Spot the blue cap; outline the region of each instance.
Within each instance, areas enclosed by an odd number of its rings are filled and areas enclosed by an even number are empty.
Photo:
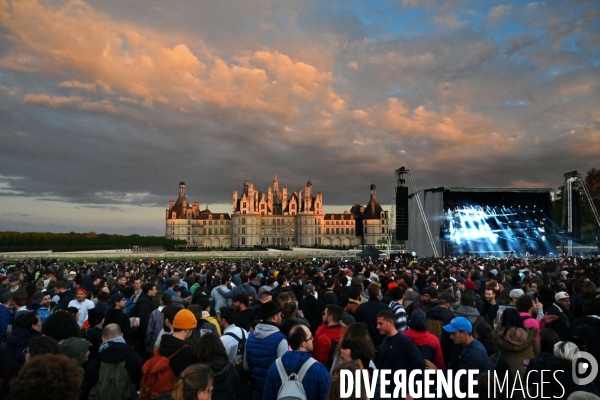
[[[446,332],[453,333],[458,331],[462,331],[470,333],[472,332],[472,325],[470,321],[466,318],[462,317],[456,317],[447,325],[443,326],[443,328]]]
[[[461,276],[456,277],[456,281],[459,282],[466,282],[466,278],[464,276],[460,275]]]

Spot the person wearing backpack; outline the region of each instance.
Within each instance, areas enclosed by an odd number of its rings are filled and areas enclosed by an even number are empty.
[[[178,378],[185,369],[196,362],[196,355],[194,349],[190,346],[186,344],[186,340],[191,336],[197,326],[197,322],[193,313],[186,309],[181,309],[175,316],[172,323],[173,331],[171,335],[163,335],[161,342],[159,347],[154,349],[154,356],[144,363],[142,370],[143,375],[140,390],[140,400],[149,400],[172,390]]]
[[[305,326],[300,324],[293,327],[290,332],[289,341],[292,351],[288,351],[270,366],[264,387],[263,399],[283,399],[322,400],[326,398],[331,381],[328,370],[310,355],[313,349],[313,337],[309,329]]]
[[[137,399],[137,393],[142,377],[141,373],[143,361],[140,355],[134,351],[128,346],[123,338],[121,330],[117,324],[107,324],[102,331],[102,344],[96,357],[90,360],[85,371],[82,387],[82,394],[81,399],[98,400],[104,399],[117,400],[130,400]]]
[[[225,348],[230,363],[238,368],[242,364],[246,341],[248,334],[244,329],[237,327],[234,323],[235,318],[236,318],[234,309],[231,307],[222,307],[219,317],[219,322],[223,330],[223,334],[220,338]]]
[[[342,314],[342,309],[340,306],[333,304],[328,304],[323,314],[323,324],[319,327],[315,333],[314,348],[313,354],[315,359],[327,367],[327,370],[330,370],[332,365],[337,345],[338,345],[344,329],[340,322]]]

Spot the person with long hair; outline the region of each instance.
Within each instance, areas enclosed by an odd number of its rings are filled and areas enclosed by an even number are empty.
[[[347,361],[339,364],[334,367],[331,377],[331,384],[327,396],[327,400],[341,400],[341,370],[347,370],[351,371],[353,377],[355,375],[355,371],[361,370],[360,366],[357,361]],[[366,391],[363,384],[360,394],[360,398],[355,396],[354,389],[350,395],[350,398],[355,399],[364,400],[368,400],[366,395]]]
[[[213,388],[213,377],[212,370],[206,364],[195,364],[188,367],[181,373],[180,378],[175,384],[170,396],[160,396],[154,400],[162,399],[187,400],[211,400]]]
[[[332,367],[329,373],[333,373],[336,366],[342,361],[340,357],[341,345],[346,339],[359,338],[365,340],[372,348],[373,346],[369,333],[367,325],[361,322],[357,322],[346,327],[343,332],[337,347],[336,346]],[[368,367],[375,368],[374,363],[371,363]]]
[[[283,318],[280,329],[283,334],[287,337],[291,328],[296,325],[302,324],[310,328],[310,324],[306,318],[301,317],[298,312],[297,301],[296,297],[293,292],[283,292],[278,296],[278,300],[283,314]]]
[[[205,333],[200,337],[196,353],[198,362],[209,366],[213,374],[213,387],[212,396],[213,400],[233,400],[242,398],[242,389],[238,373],[235,368],[229,361],[225,348],[219,337],[212,333]]]
[[[518,372],[522,377],[526,370],[526,362],[537,355],[539,352],[539,343],[536,338],[538,333],[537,329],[533,328],[525,328],[522,318],[516,308],[508,308],[503,313],[501,325],[498,329],[495,340],[500,353],[508,360],[513,377]]]

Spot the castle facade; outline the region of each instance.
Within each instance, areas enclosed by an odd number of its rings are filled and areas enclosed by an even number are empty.
[[[308,181],[304,188],[289,193],[286,185],[280,189],[276,173],[272,184],[265,193],[255,190],[254,185],[245,180],[242,192],[233,191],[233,210],[231,215],[226,213],[213,213],[207,208],[201,211],[199,202],[189,203],[186,198],[186,185],[182,181],[179,186],[179,195],[177,201],[171,200],[166,211],[166,238],[184,240],[191,246],[210,247],[250,247],[254,246],[273,247],[305,247],[320,246],[344,247],[362,245],[362,238],[357,236],[356,229],[363,229],[364,245],[374,245],[381,240],[387,240],[389,225],[389,213],[383,210],[376,197],[376,185],[371,185],[371,197],[366,207],[355,204],[351,209],[339,214],[323,214],[323,197],[321,192],[313,193],[312,182]]]

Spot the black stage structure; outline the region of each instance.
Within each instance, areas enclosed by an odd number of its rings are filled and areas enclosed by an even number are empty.
[[[554,252],[553,241],[557,229],[552,220],[551,189],[509,188],[490,188],[439,187],[417,191],[433,238],[433,244],[429,238],[413,192],[409,197],[409,231],[406,250],[416,252],[419,257],[429,257],[434,255],[433,245],[441,256],[460,255],[496,256],[501,257],[513,252],[518,255],[533,254],[544,255]]]

